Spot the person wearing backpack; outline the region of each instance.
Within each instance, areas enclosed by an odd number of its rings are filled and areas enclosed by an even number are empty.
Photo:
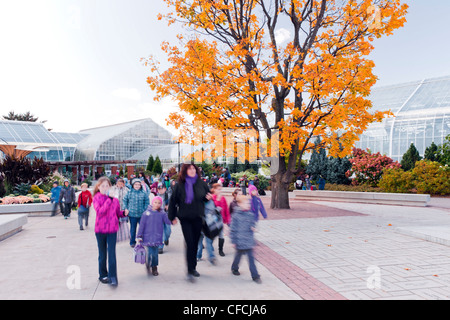
[[[165,183],[160,182],[158,185],[157,192],[157,196],[161,198],[162,200],[161,209],[165,212],[167,213],[168,209],[169,199],[169,197]],[[171,233],[171,224],[164,223],[164,238],[163,242],[159,247],[158,253],[161,254],[163,253],[164,245],[168,245],[169,244],[169,240]]]
[[[88,185],[87,183],[83,183],[82,182],[81,187],[82,192],[79,194],[78,199],[78,220],[80,228],[80,230],[84,230],[83,225],[83,219],[85,219],[85,224],[86,228],[88,226],[89,212],[89,208],[91,207],[92,203],[92,195],[88,189]]]

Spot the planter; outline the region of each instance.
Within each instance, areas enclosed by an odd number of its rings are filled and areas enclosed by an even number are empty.
[[[32,203],[20,204],[0,205],[0,215],[13,214],[25,214],[31,217],[36,216],[51,216],[52,211],[53,207],[53,203],[48,202],[46,203]],[[57,214],[60,213],[59,205],[57,209]]]

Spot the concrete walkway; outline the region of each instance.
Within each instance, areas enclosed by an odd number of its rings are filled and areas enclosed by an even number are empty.
[[[241,276],[232,276],[230,269],[234,251],[227,238],[225,245],[225,257],[217,256],[218,263],[215,267],[207,261],[200,261],[197,267],[202,276],[194,283],[186,282],[183,238],[179,224],[174,226],[170,244],[160,257],[159,276],[148,276],[143,265],[135,264],[132,259],[132,250],[127,243],[118,243],[117,251],[119,285],[116,289],[98,282],[96,238],[93,229],[95,218],[90,216],[90,227],[82,232],[78,228],[76,212],[67,221],[60,217],[30,217],[20,233],[0,242],[0,299],[165,299],[188,300],[221,299],[227,300],[356,299],[450,299],[450,246],[427,240],[418,236],[438,230],[441,234],[450,233],[450,207],[448,198],[440,198],[437,205],[424,208],[344,203],[299,201],[291,199],[291,210],[268,211],[270,219],[258,221],[257,237],[259,244],[255,250],[258,270],[262,278],[262,284],[256,284],[251,280],[246,258],[241,261]],[[263,201],[268,209],[270,199],[263,196]],[[404,232],[408,228],[414,228],[415,234]]]

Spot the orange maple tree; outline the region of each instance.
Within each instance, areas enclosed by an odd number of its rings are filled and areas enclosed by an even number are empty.
[[[258,139],[271,139],[276,131],[280,146],[271,155],[271,166],[277,169],[271,172],[272,208],[289,208],[288,188],[293,176],[300,174],[300,157],[315,147],[312,138],[321,136],[321,147],[326,147],[332,156],[343,156],[350,154],[354,143],[370,123],[381,120],[388,114],[371,110],[371,101],[367,98],[377,78],[372,71],[375,64],[367,57],[374,48],[373,40],[389,34],[406,23],[407,5],[397,0],[164,0],[172,12],[158,17],[167,20],[169,24],[180,23],[194,32],[178,36],[179,45],[173,46],[166,42],[161,45],[167,56],[170,67],[163,71],[159,70],[158,61],[150,57],[144,62],[151,67],[152,74],[147,81],[159,99],[170,96],[177,101],[180,111],[170,115],[166,122],[181,130],[181,137],[192,135],[194,121],[202,123],[201,129],[208,128],[224,132],[228,129],[251,129],[255,131]]]

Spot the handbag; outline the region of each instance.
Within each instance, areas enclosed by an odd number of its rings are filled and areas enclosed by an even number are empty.
[[[216,206],[213,200],[209,200],[205,205],[205,212],[203,217],[203,221],[202,230],[205,236],[212,240],[219,235],[223,228],[223,221],[221,213],[221,208]]]
[[[130,231],[128,223],[128,218],[126,217],[124,218],[119,218],[119,228],[117,232],[117,242],[122,242],[130,239]]]
[[[134,261],[135,263],[144,264],[146,263],[146,251],[144,247],[139,243],[134,247]]]
[[[84,214],[89,213],[89,207],[85,207],[84,205],[80,205],[78,208],[78,213]]]

